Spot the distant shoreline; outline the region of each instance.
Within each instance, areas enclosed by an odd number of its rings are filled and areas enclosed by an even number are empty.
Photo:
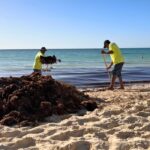
[[[78,49],[82,50],[93,49],[104,49],[102,48],[46,48],[49,50],[65,50],[63,49],[67,50],[71,50]],[[11,48],[13,49],[6,48],[2,49],[4,48],[0,48],[0,50],[38,50],[41,48]],[[150,47],[121,47],[123,48],[119,48],[122,49],[150,49]]]

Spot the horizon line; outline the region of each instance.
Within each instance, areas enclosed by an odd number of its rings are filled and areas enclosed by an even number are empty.
[[[39,48],[0,48],[0,50],[18,50],[22,49],[23,50],[28,50],[26,49],[30,50],[37,49],[41,49]],[[103,47],[101,48],[45,48],[48,49],[105,49]],[[150,48],[150,47],[120,47],[120,49],[131,48],[131,49],[140,48]]]

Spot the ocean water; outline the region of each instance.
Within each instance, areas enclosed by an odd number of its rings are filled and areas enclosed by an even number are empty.
[[[79,87],[90,86],[99,86],[109,81],[108,75],[106,71],[102,56],[100,53],[100,49],[50,49],[44,54],[49,55],[57,55],[55,56],[63,61],[52,66],[54,68],[49,72],[43,72],[44,75],[52,75],[55,79],[70,83],[74,85]],[[34,60],[35,55],[39,51],[36,49],[19,49],[15,50],[15,49],[4,50],[0,49],[0,77],[18,76],[27,75],[32,73],[32,67]],[[125,58],[125,64],[122,73],[124,81],[128,82],[131,81],[150,81],[150,48],[121,48],[122,52]],[[106,56],[107,63],[111,62],[109,55]]]

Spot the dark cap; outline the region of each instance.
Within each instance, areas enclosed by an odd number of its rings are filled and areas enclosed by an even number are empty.
[[[39,50],[46,51],[48,50],[44,47],[43,47]]]
[[[104,43],[104,48],[106,48],[106,45],[112,43],[108,40],[105,40]]]

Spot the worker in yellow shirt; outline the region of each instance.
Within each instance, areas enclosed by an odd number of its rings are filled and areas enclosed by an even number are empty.
[[[33,69],[34,72],[37,72],[41,74],[42,67],[42,63],[40,59],[40,56],[44,56],[44,55],[47,50],[45,47],[42,47],[38,53],[36,55],[34,60]]]
[[[115,81],[117,77],[118,77],[120,84],[120,89],[124,89],[124,84],[122,80],[122,76],[121,73],[124,62],[124,58],[121,52],[121,51],[117,45],[118,44],[112,43],[108,40],[105,40],[104,43],[104,48],[108,48],[110,50],[106,52],[106,50],[105,52],[103,48],[101,52],[103,54],[109,54],[111,58],[111,60],[112,60],[110,64],[107,68],[108,69],[109,69],[113,66],[111,65],[114,65],[114,68],[112,72],[112,76],[110,85],[108,89],[111,90],[115,89],[114,88]]]

